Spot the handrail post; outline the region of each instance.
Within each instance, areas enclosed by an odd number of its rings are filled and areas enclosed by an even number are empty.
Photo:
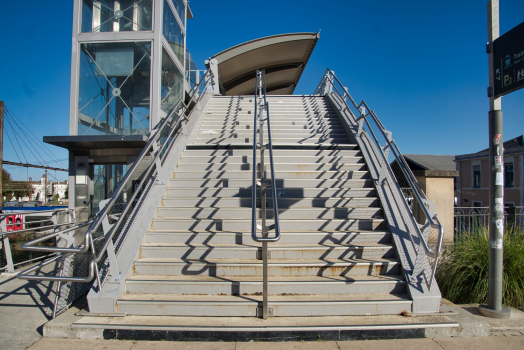
[[[280,228],[278,220],[278,208],[276,196],[276,187],[274,171],[269,113],[268,105],[266,100],[265,79],[265,71],[257,71],[255,91],[255,106],[253,136],[253,168],[252,191],[252,239],[257,242],[262,242],[261,250],[257,251],[257,258],[262,259],[263,267],[262,276],[263,274],[263,294],[262,307],[257,307],[257,316],[266,319],[273,316],[273,309],[268,307],[268,260],[270,257],[268,250],[268,242],[273,242],[280,239]],[[273,206],[275,237],[269,237],[269,231],[273,228],[267,225],[267,187],[271,185]],[[267,181],[265,167],[265,152],[266,146],[269,152],[269,156],[271,172],[271,182]],[[256,199],[257,195],[256,190],[258,185],[261,189],[260,207],[261,225],[257,225],[256,221],[258,217],[256,207],[257,203]],[[268,141],[267,146],[264,142],[264,121],[267,121],[268,135]],[[260,162],[257,164],[257,147],[260,151]],[[262,237],[257,237],[256,234],[257,229],[262,231]],[[264,118],[264,109],[266,112],[266,118]]]

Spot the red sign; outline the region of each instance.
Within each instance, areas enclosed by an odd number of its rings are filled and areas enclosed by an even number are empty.
[[[20,214],[9,216],[7,218],[7,232],[15,231],[24,229],[23,228],[23,215]]]

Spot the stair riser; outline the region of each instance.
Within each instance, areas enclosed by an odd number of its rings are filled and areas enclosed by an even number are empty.
[[[317,137],[311,138],[280,138],[272,136],[272,144],[287,144],[291,143],[302,144],[318,144],[325,143],[342,144],[347,143],[347,138],[321,138]],[[240,138],[224,138],[218,137],[209,139],[196,137],[196,143],[211,145],[223,144],[238,145],[253,144],[252,137]],[[265,137],[264,142],[268,141],[267,137]]]
[[[280,179],[285,179],[286,182],[291,179],[304,179],[329,180],[338,179],[342,180],[353,179],[370,179],[370,174],[366,171],[298,171],[283,171],[279,170],[275,172],[275,178]],[[204,170],[202,171],[175,171],[173,174],[173,179],[206,179],[204,180],[200,180],[201,183],[208,179],[252,179],[252,170],[241,171],[211,170],[208,171]],[[266,178],[270,178],[271,175],[269,170],[266,170]]]
[[[228,304],[200,303],[196,302],[192,303],[148,302],[124,302],[118,301],[118,312],[130,315],[175,316],[212,316],[235,317],[256,317],[257,302],[247,304],[239,303],[234,305]],[[411,309],[411,301],[397,302],[388,304],[377,302],[378,303],[371,302],[358,304],[348,303],[318,303],[290,305],[276,305],[270,302],[268,306],[273,308],[273,316],[278,317],[317,316],[341,316],[352,315],[356,316],[363,315],[397,314],[403,311]]]
[[[126,284],[126,292],[140,294],[184,294],[188,295],[195,294],[220,295],[250,295],[262,292],[262,282],[168,282],[146,281],[128,281]],[[294,282],[290,283],[274,282],[268,282],[268,295],[303,294],[362,294],[371,292],[376,293],[393,293],[398,294],[405,293],[406,283],[402,281],[393,281],[384,283],[358,282],[332,282],[328,283]]]
[[[291,171],[295,172],[302,171],[366,171],[366,166],[364,163],[360,164],[288,164],[275,164],[275,168],[279,171]],[[179,164],[176,171],[222,171],[226,170],[235,171],[245,171],[252,172],[253,165],[248,163],[234,163],[215,163],[208,164],[204,163],[198,164]],[[269,160],[266,164],[266,169],[268,168]]]
[[[357,149],[333,150],[319,150],[297,149],[274,149],[273,154],[275,158],[280,157],[302,157],[304,156],[315,157],[316,160],[323,159],[323,157],[353,157],[357,156],[362,157],[361,151]],[[191,149],[187,150],[183,153],[183,157],[228,157],[237,156],[242,157],[246,156],[251,158],[253,154],[253,150],[248,148],[249,149]],[[344,147],[350,147],[355,145],[344,145]]]
[[[362,180],[351,179],[347,180],[341,179],[287,179],[276,177],[277,193],[284,191],[283,195],[292,198],[303,197],[297,194],[302,191],[305,193],[309,189],[319,189],[321,194],[327,189],[335,190],[338,193],[355,189],[373,189],[373,181],[364,179]],[[223,176],[222,179],[204,179],[200,178],[194,179],[185,179],[179,178],[170,180],[169,185],[170,188],[232,188],[241,188],[250,189],[252,185],[252,180],[247,178],[239,179],[231,177]],[[345,196],[354,197],[358,194],[351,196],[351,192],[345,192]],[[292,195],[289,192],[295,191]],[[322,195],[327,197],[327,194]]]
[[[382,220],[377,219],[373,220],[333,220],[317,219],[315,220],[280,220],[280,227],[282,232],[289,231],[325,231],[329,232],[338,231],[365,230],[373,230],[381,228]],[[165,219],[153,219],[152,226],[152,230],[181,230],[210,231],[214,232],[221,231],[232,231],[237,232],[250,231],[251,227],[251,222],[246,220],[233,219],[215,220],[181,220],[175,219],[171,220]]]
[[[275,138],[285,139],[318,138],[342,138],[346,139],[346,135],[344,133],[336,132],[315,132],[315,133],[296,131],[297,132],[288,131],[286,132],[272,132],[272,137]],[[203,130],[203,132],[198,134],[197,139],[199,140],[221,138],[225,138],[229,139],[234,138],[243,139],[248,138],[252,138],[253,132],[248,130],[245,132],[221,132],[218,130],[212,130],[213,134],[206,130]],[[268,134],[264,130],[264,139],[266,139]]]
[[[195,187],[203,185],[196,180],[179,180],[173,188],[168,188],[166,192],[166,196],[175,198],[194,197],[236,197],[251,198],[251,188],[225,188],[221,187],[199,188],[187,188],[190,187]],[[351,189],[308,188],[301,189],[297,188],[277,188],[277,194],[281,193],[281,198],[291,198],[289,201],[306,197],[332,197],[336,200],[357,197],[372,197],[376,195],[376,191],[372,188],[363,188],[363,184],[355,184],[361,187],[355,186]],[[204,184],[211,186],[219,184],[217,180],[210,180]],[[272,198],[271,191],[268,191],[268,198]],[[260,191],[258,191],[257,198],[260,198]]]
[[[263,271],[262,264],[252,266],[216,265],[212,264],[192,263],[183,264],[175,263],[146,263],[136,262],[134,266],[135,270],[135,275],[159,275],[166,276],[197,275],[227,277],[240,276],[246,277],[253,276],[261,276]],[[276,266],[268,265],[268,276],[342,276],[349,276],[370,275],[374,276],[383,275],[396,275],[400,274],[400,269],[397,263],[382,264],[376,263],[373,265],[333,266],[326,265],[320,266]]]
[[[333,198],[329,198],[313,199],[309,198],[305,199],[295,198],[297,199],[278,198],[278,206],[280,209],[289,208],[309,208],[316,207],[320,208],[337,206],[340,207],[377,207],[379,203],[378,199],[374,198],[343,199]],[[162,206],[175,207],[190,207],[194,206],[205,207],[228,208],[236,208],[240,207],[251,208],[252,204],[251,193],[244,198],[200,198],[190,197],[186,198],[182,197],[176,198],[164,198],[162,201]],[[272,208],[272,201],[268,200],[267,206]]]
[[[366,219],[381,216],[383,211],[379,208],[305,208],[301,209],[279,209],[279,216],[280,220],[291,219],[311,219],[315,218],[322,219]],[[174,207],[161,207],[157,209],[157,218],[208,219],[251,219],[252,215],[252,208],[196,208]],[[266,218],[271,219],[274,217],[272,208],[267,208],[266,213]],[[260,219],[262,215],[261,211],[257,211],[257,217]]]
[[[272,124],[271,127],[272,132],[276,131],[289,132],[300,131],[314,133],[326,131],[329,132],[335,132],[331,126],[338,125],[337,123],[326,125],[327,124],[304,123],[301,125],[296,125],[296,123],[290,122],[285,124],[284,123]],[[238,122],[233,121],[228,123],[220,122],[203,122],[199,132],[200,133],[206,130],[214,130],[218,132],[234,133],[235,132],[253,132],[253,122],[243,122],[238,125]],[[263,130],[266,134],[267,127]]]
[[[140,258],[193,259],[247,259],[257,260],[257,247],[249,249],[245,248],[218,248],[210,246],[209,248],[193,247],[160,247],[142,246],[140,253]],[[331,249],[324,247],[320,247],[317,249],[299,249],[295,248],[291,249],[274,248],[270,248],[272,259],[361,259],[390,258],[394,258],[394,251],[392,247],[376,248],[343,248],[339,247]]]
[[[306,127],[284,128],[276,127],[272,127],[271,130],[272,135],[293,135],[297,134],[304,135],[313,135],[317,134],[332,135],[346,135],[342,129],[333,130],[325,127],[321,127],[317,129],[313,129]],[[224,134],[225,135],[231,134],[246,135],[248,136],[253,134],[252,127],[240,128],[235,127],[234,125],[230,127],[226,125],[215,125],[217,126],[212,125],[208,126],[204,125],[201,129],[198,135],[202,137],[205,135]],[[264,129],[264,134],[267,134],[267,129]]]
[[[321,244],[325,243],[344,244],[356,244],[377,243],[390,244],[392,235],[388,232],[345,233],[325,233],[321,232],[317,233],[302,233],[298,234],[286,232],[282,233],[279,244],[295,244],[299,243],[306,244]],[[254,244],[250,232],[240,232],[236,233],[222,232],[217,233],[211,232],[203,232],[193,233],[189,232],[163,233],[152,231],[147,232],[147,242],[150,243],[209,244]]]
[[[279,166],[289,164],[331,164],[335,165],[356,164],[365,164],[365,160],[361,157],[332,157],[328,156],[322,157],[295,155],[297,156],[273,156],[274,164]],[[226,164],[231,163],[252,164],[253,160],[252,156],[221,156],[201,157],[188,155],[186,156],[182,156],[180,161],[179,166],[191,164]],[[269,161],[269,156],[267,152],[264,158],[267,165]],[[261,158],[257,153],[257,163]]]

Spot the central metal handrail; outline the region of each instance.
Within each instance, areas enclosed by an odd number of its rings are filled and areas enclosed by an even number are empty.
[[[385,167],[393,179],[397,179],[389,163],[388,158],[389,151],[391,151],[399,167],[413,192],[426,219],[429,226],[438,230],[438,235],[437,242],[434,252],[429,247],[427,241],[423,234],[417,221],[412,211],[410,216],[414,226],[417,235],[424,250],[426,255],[434,259],[434,264],[432,268],[431,275],[427,282],[429,290],[431,287],[433,279],[435,274],[441,250],[444,233],[444,229],[436,213],[434,213],[434,203],[428,200],[392,137],[390,131],[386,130],[382,123],[376,115],[368,106],[364,100],[358,105],[333,72],[328,68],[316,89],[314,94],[327,93],[336,93],[345,105],[350,114],[353,115],[346,101],[346,97],[350,100],[356,110],[360,110],[361,114],[353,120],[358,126],[357,136],[364,136],[363,124],[365,123],[375,143],[384,162]],[[369,115],[382,135],[386,142],[386,146],[382,148],[368,120]],[[401,196],[406,207],[411,211],[410,207],[405,197]],[[401,194],[402,190],[397,180],[395,183]],[[340,86],[343,92],[339,91],[337,84]],[[413,280],[417,276],[412,276]],[[411,240],[414,245],[413,239]]]
[[[80,282],[84,283],[92,281],[96,274],[98,285],[101,289],[101,281],[97,263],[107,254],[110,261],[110,269],[119,269],[116,265],[116,250],[107,248],[113,245],[113,238],[118,229],[126,221],[127,215],[133,206],[134,202],[138,201],[138,195],[142,197],[147,194],[138,189],[142,187],[143,183],[156,172],[157,181],[162,181],[162,158],[168,155],[169,148],[174,142],[169,142],[174,136],[175,132],[180,129],[181,121],[189,119],[185,115],[185,107],[181,99],[169,114],[160,121],[152,131],[147,143],[131,167],[112,194],[108,201],[96,216],[85,233],[83,244],[76,247],[43,247],[35,245],[44,239],[71,231],[72,228],[54,233],[50,236],[43,237],[21,245],[23,250],[59,252],[63,254],[69,253],[85,253],[91,248],[93,257],[89,263],[89,274],[84,277],[75,277],[40,275],[27,275],[52,262],[58,258],[50,259],[20,273],[18,277],[22,279],[67,282]],[[109,225],[108,220],[111,209],[117,204],[117,200],[123,195],[124,189],[133,177],[142,179],[136,184],[137,190],[133,191],[118,219],[113,225]],[[191,92],[189,101],[193,100],[202,87],[207,85],[207,89],[211,84],[211,73],[207,70],[199,84]],[[93,236],[101,227],[104,233],[103,239],[105,244],[96,252],[93,241]],[[154,156],[148,167],[139,174],[137,169],[142,160],[152,152]],[[203,90],[196,99],[200,100],[204,94]],[[87,224],[82,222],[78,228]],[[174,120],[174,115],[179,118]]]
[[[268,251],[267,242],[277,242],[280,238],[280,232],[276,186],[274,167],[272,145],[269,108],[266,97],[265,70],[257,71],[255,93],[255,106],[253,134],[253,155],[252,194],[252,226],[251,235],[253,240],[262,243],[262,248],[261,252],[263,263],[263,303],[261,313],[262,318],[266,319],[273,311],[268,309]],[[266,191],[267,187],[271,187],[272,195],[274,225],[266,226]],[[271,178],[269,184],[266,179],[264,152],[267,147],[269,155]],[[257,225],[257,185],[261,190],[260,209],[261,207],[261,225]],[[264,145],[264,122],[267,121],[268,143]],[[275,237],[268,237],[269,230],[275,229]],[[260,150],[261,161],[257,165],[257,150]],[[262,231],[262,237],[257,237],[257,229]],[[261,178],[257,181],[257,171]],[[266,110],[266,117],[262,114]]]

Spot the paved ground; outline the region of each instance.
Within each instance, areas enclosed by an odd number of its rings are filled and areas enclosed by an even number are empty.
[[[462,305],[462,318],[478,318],[474,323],[482,323],[491,330],[491,336],[485,337],[463,337],[424,339],[353,341],[288,342],[274,343],[255,342],[205,343],[151,341],[99,340],[69,339],[42,338],[42,328],[49,320],[54,300],[54,292],[48,283],[20,280],[13,276],[0,275],[0,349],[21,350],[27,349],[34,350],[48,349],[53,350],[69,349],[80,350],[88,349],[143,350],[166,349],[204,349],[208,350],[221,349],[247,350],[252,349],[265,349],[269,347],[273,350],[302,349],[365,349],[369,350],[378,349],[398,350],[421,349],[505,349],[524,349],[524,312],[512,309],[512,316],[511,320],[495,320],[479,315],[477,309],[477,305]]]
[[[37,341],[42,337],[42,329],[44,324],[48,322],[48,318],[52,313],[52,306],[54,302],[54,293],[48,286],[49,284],[44,282],[20,280],[13,276],[7,276],[3,274],[0,277],[0,349],[21,350],[25,349]]]
[[[437,350],[461,350],[486,349],[501,350],[524,349],[524,335],[499,334],[499,336],[464,338],[411,339],[407,340],[378,340],[342,342],[296,342],[274,343],[254,342],[240,343],[205,343],[142,341],[88,340],[76,340],[43,338],[30,347],[29,350],[68,350],[72,349],[79,350],[103,349],[126,350],[156,350],[171,349],[192,350],[196,349],[217,350],[259,350],[270,348],[274,350],[282,350],[297,349],[334,350],[338,349],[343,350],[349,349],[354,350],[373,350],[378,349],[399,350],[420,349]]]

